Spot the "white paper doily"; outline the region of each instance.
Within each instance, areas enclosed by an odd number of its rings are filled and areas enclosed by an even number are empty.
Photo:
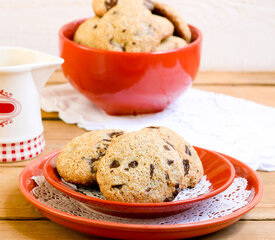
[[[38,184],[32,191],[39,201],[48,206],[69,214],[95,220],[120,223],[152,225],[161,225],[165,224],[168,225],[188,223],[197,222],[216,218],[227,215],[244,206],[254,197],[254,191],[246,190],[247,182],[246,178],[235,178],[231,186],[223,192],[215,196],[205,200],[200,204],[184,212],[172,216],[152,219],[143,219],[125,218],[108,215],[91,209],[82,203],[75,200],[57,190],[48,183],[43,176],[36,176],[31,178]]]
[[[201,180],[194,188],[190,188],[184,189],[177,195],[173,201],[183,200],[193,198],[204,194],[208,192],[209,192],[210,189],[212,185],[207,178],[207,176],[203,176]],[[74,190],[87,196],[103,199],[106,199],[100,191],[98,187],[86,187],[66,182],[65,180],[61,178],[62,182],[64,183]]]
[[[89,130],[112,128],[122,129],[131,131],[140,129],[146,126],[155,125],[161,125],[166,126],[174,130],[180,134],[193,145],[224,153],[242,161],[254,169],[271,171],[275,171],[275,109],[249,101],[228,96],[194,89],[190,89],[164,111],[160,113],[134,116],[110,116],[98,108],[79,93],[69,84],[64,84],[45,88],[42,93],[41,102],[42,109],[49,112],[55,111],[59,113],[59,117],[67,123],[76,124],[80,127]]]

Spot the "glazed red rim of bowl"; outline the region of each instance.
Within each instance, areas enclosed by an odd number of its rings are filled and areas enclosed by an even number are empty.
[[[252,200],[246,205],[230,214],[214,219],[191,223],[168,225],[153,225],[131,224],[125,224],[89,219],[68,214],[50,207],[40,202],[31,192],[35,186],[34,182],[31,178],[38,175],[42,176],[42,169],[45,161],[58,153],[58,151],[43,155],[30,163],[21,172],[19,179],[19,189],[28,201],[39,209],[43,211],[53,218],[63,219],[63,221],[68,221],[67,223],[71,222],[85,226],[97,227],[105,229],[118,229],[122,231],[139,231],[162,232],[164,233],[172,231],[181,232],[179,231],[200,230],[221,225],[231,221],[234,223],[234,219],[239,219],[244,214],[248,212],[256,206],[261,200],[263,193],[263,182],[257,173],[247,165],[238,160],[224,154],[218,153],[221,156],[225,157],[231,161],[237,173],[236,177],[243,177],[247,179],[249,184],[250,189],[254,189],[255,193]]]
[[[153,52],[123,52],[106,50],[93,48],[89,47],[76,43],[71,39],[67,36],[69,31],[70,34],[75,33],[77,27],[86,20],[88,19],[86,17],[85,19],[81,19],[70,22],[62,26],[59,31],[59,36],[63,41],[68,42],[74,46],[80,48],[84,50],[101,53],[119,54],[130,55],[153,55],[166,54],[176,52],[184,49],[188,49],[198,44],[202,39],[202,35],[201,31],[197,28],[191,25],[189,25],[192,35],[192,41],[186,46],[181,48],[177,48],[172,50]]]
[[[157,207],[166,207],[192,203],[207,199],[218,194],[223,191],[227,189],[232,183],[235,177],[235,169],[231,163],[224,157],[213,152],[208,153],[213,156],[210,160],[208,155],[207,157],[202,148],[194,147],[200,157],[204,168],[205,174],[212,185],[211,186],[210,192],[204,194],[197,197],[184,200],[174,201],[170,202],[148,203],[134,203],[120,202],[101,199],[84,195],[73,190],[67,185],[62,181],[56,170],[55,165],[56,159],[60,151],[55,152],[46,162],[43,170],[43,174],[46,180],[54,187],[64,193],[83,202],[95,203],[104,205],[121,206],[126,207],[141,208],[148,207],[152,208]]]

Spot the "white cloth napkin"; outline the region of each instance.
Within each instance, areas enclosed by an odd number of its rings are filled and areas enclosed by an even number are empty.
[[[118,128],[130,131],[140,129],[146,126],[157,125],[167,126],[177,132],[193,145],[224,153],[240,160],[252,167],[254,169],[270,171],[275,171],[275,109],[249,101],[228,96],[194,89],[190,89],[164,111],[160,113],[134,116],[109,116],[102,110],[98,108],[78,92],[69,84],[63,84],[45,88],[42,93],[41,102],[41,107],[44,111],[51,112],[55,111],[59,113],[59,117],[65,122],[71,124],[76,124],[80,127],[89,130],[109,128]]]

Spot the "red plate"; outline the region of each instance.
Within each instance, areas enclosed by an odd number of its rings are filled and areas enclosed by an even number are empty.
[[[255,194],[252,200],[245,206],[228,215],[211,220],[203,221],[194,223],[170,225],[148,225],[124,224],[100,221],[83,218],[64,213],[53,208],[47,206],[36,199],[31,192],[35,185],[35,184],[31,177],[39,175],[42,175],[44,165],[47,160],[57,154],[57,152],[53,152],[53,153],[40,157],[25,167],[21,173],[19,181],[19,186],[21,191],[27,200],[37,207],[42,214],[55,222],[72,229],[89,234],[99,236],[112,238],[129,239],[129,235],[133,239],[175,239],[195,237],[211,233],[224,228],[236,222],[246,213],[256,206],[262,197],[263,191],[263,184],[258,174],[245,164],[231,157],[224,155],[234,165],[236,172],[236,176],[246,178],[248,182],[247,189],[250,190],[254,190]],[[207,154],[211,151],[201,149],[201,153]]]
[[[69,187],[69,186],[62,182],[60,176],[59,176],[55,167],[56,158],[59,152],[52,155],[46,163],[44,169],[43,174],[48,182],[57,189],[77,200],[98,211],[118,216],[142,218],[148,218],[172,215],[187,210],[200,202],[221,192],[228,188],[232,183],[235,177],[235,170],[232,164],[228,160],[214,152],[206,152],[206,151],[196,147],[196,150],[201,159],[206,177],[212,184],[211,188],[209,192],[198,197],[185,200],[171,202],[151,203],[129,203],[103,200],[98,198],[90,197],[75,191]]]

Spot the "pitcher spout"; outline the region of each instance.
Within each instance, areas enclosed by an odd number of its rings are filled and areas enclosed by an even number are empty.
[[[64,61],[62,58],[56,57],[50,57],[52,58],[51,61],[50,61],[44,63],[40,63],[42,64],[38,66],[34,66],[32,69],[32,76],[38,91],[41,92],[42,89],[46,83],[49,78],[52,74]]]
[[[38,91],[40,92],[50,76],[64,61],[63,59],[55,56],[50,55],[29,49],[17,47],[0,47],[0,75],[7,74],[14,74],[22,72],[31,72],[34,81]]]

